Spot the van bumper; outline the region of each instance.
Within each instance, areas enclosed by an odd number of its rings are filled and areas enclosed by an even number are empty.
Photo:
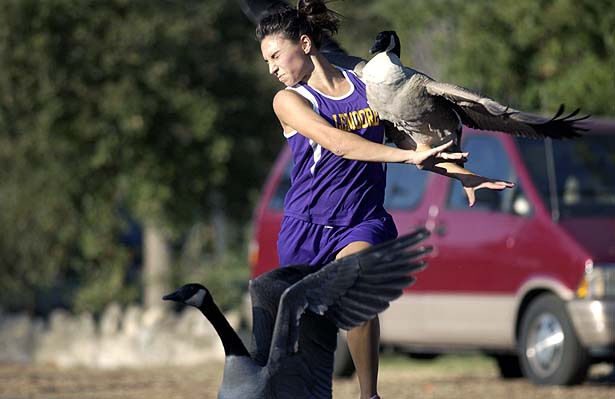
[[[615,351],[615,300],[589,300],[575,299],[567,303],[568,312],[571,317],[574,326],[581,343],[588,348],[594,348],[604,350]]]

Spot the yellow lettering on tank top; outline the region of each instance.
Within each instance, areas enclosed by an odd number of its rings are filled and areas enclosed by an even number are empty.
[[[366,110],[364,109],[362,109],[358,111],[358,113],[359,121],[361,125],[361,128],[365,128],[368,127],[366,115]]]
[[[378,114],[369,108],[362,109],[345,113],[333,114],[331,116],[333,120],[335,127],[342,130],[350,132],[363,128],[367,128],[371,126],[379,126],[380,122]]]
[[[348,114],[349,116],[349,126],[351,130],[352,131],[356,130],[361,127],[359,126],[357,122],[356,117],[357,112],[355,111],[353,111]]]

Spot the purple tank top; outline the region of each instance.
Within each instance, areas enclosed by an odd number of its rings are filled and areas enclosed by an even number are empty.
[[[285,198],[284,211],[286,215],[316,224],[336,226],[351,226],[366,220],[386,215],[383,205],[386,181],[386,164],[344,159],[323,148],[318,144],[295,131],[284,134],[292,150],[293,166],[291,173],[291,186]],[[353,72],[341,69],[351,87],[350,91],[341,97],[328,96],[303,83],[287,88],[296,92],[311,102],[315,111],[328,121],[332,126],[359,135],[368,140],[379,143],[384,143],[384,128],[375,112],[370,109],[366,99],[365,85]]]

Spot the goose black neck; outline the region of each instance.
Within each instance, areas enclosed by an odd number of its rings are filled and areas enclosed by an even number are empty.
[[[225,356],[249,356],[249,353],[241,340],[218,307],[213,301],[206,301],[199,309],[214,327],[222,342],[225,352]]]

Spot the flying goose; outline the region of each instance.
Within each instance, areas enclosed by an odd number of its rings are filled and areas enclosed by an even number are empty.
[[[458,147],[462,124],[475,129],[499,131],[519,136],[537,138],[571,138],[579,136],[581,131],[586,131],[576,123],[589,117],[574,117],[579,113],[579,108],[566,116],[562,116],[564,109],[562,104],[554,117],[549,119],[516,110],[460,86],[436,81],[416,70],[403,66],[400,60],[400,40],[395,31],[383,31],[378,34],[369,52],[376,55],[365,64],[359,63],[355,69],[359,70],[366,85],[366,92],[369,105],[381,118],[390,122],[401,132],[405,133],[420,147],[432,147],[454,138],[457,147],[450,147],[448,151],[460,151]]]
[[[423,269],[425,262],[417,260],[432,249],[416,245],[430,235],[426,229],[419,229],[413,233],[332,262],[322,267],[299,265],[276,269],[257,278],[249,284],[253,310],[253,337],[254,349],[251,354],[218,308],[208,290],[200,284],[187,284],[162,298],[196,307],[209,319],[222,341],[225,352],[225,364],[222,384],[218,395],[218,399],[288,399],[318,399],[331,398],[333,359],[338,328],[349,329],[369,320],[388,307],[389,302],[400,296],[404,288],[415,280],[407,274]]]

